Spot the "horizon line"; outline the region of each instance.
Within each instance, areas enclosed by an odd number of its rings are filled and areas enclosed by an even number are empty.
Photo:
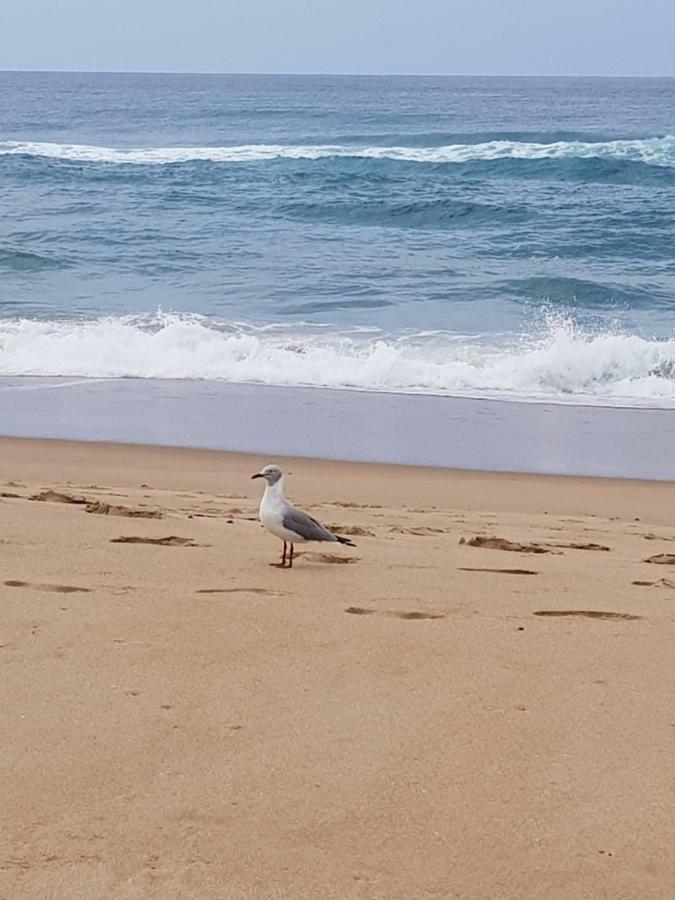
[[[149,69],[145,70],[121,69],[14,68],[2,69],[0,74],[107,74],[130,75],[179,75],[188,76],[211,75],[223,75],[241,77],[337,77],[352,78],[356,77],[371,78],[405,77],[414,78],[587,78],[610,79],[674,79],[675,74],[637,74],[631,73],[617,74],[595,73],[532,73],[438,72],[434,73],[424,72],[327,72],[321,71],[301,72],[279,71],[245,71]]]

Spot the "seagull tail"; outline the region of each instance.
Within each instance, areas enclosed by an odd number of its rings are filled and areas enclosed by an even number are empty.
[[[335,535],[337,541],[342,544],[352,547],[356,546],[352,541],[344,537],[338,536],[340,535]]]

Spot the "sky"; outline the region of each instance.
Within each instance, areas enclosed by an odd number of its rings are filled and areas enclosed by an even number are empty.
[[[675,75],[675,0],[357,0],[40,0],[0,0],[0,69],[122,71],[460,74]]]

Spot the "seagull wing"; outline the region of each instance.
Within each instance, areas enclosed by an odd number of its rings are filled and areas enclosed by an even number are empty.
[[[284,512],[282,523],[283,527],[298,535],[306,541],[313,541],[336,542],[338,539],[320,523],[307,514],[300,510],[289,505]]]

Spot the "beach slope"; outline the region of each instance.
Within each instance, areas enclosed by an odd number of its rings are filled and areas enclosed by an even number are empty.
[[[415,900],[419,898],[671,898],[675,876],[674,773],[675,483],[577,479],[280,459],[177,449],[4,439],[0,441],[0,702],[3,713],[0,821],[0,898],[135,899],[197,898],[317,900]],[[249,476],[272,460],[286,468],[288,497],[358,546],[301,545],[292,571],[271,567],[282,547],[255,520],[260,488]]]

